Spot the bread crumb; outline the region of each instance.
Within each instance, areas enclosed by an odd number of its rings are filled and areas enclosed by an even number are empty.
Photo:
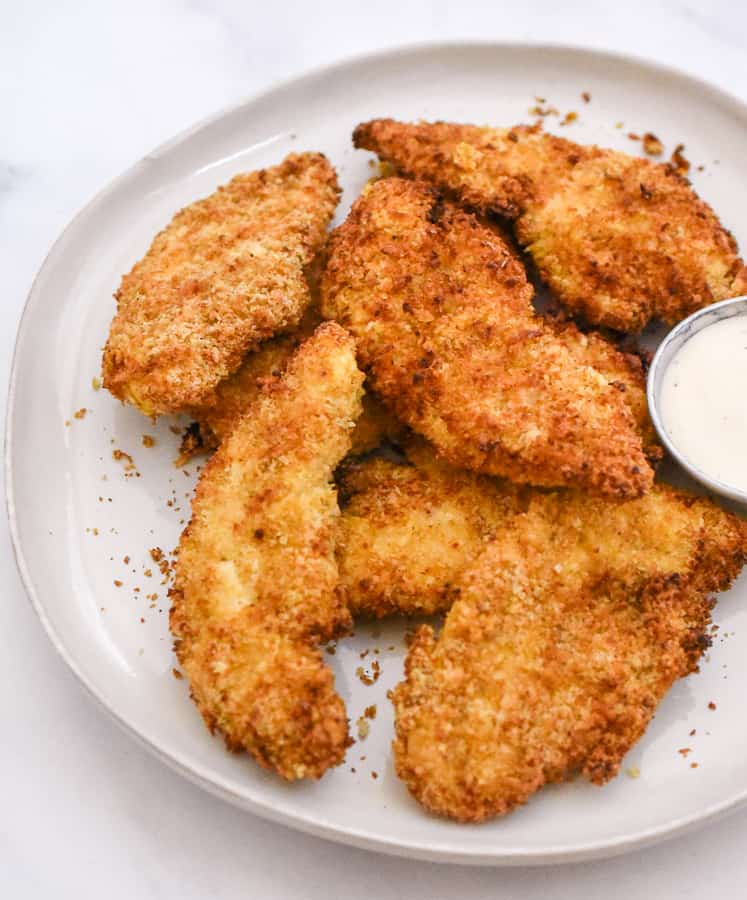
[[[662,153],[664,148],[662,143],[657,136],[650,132],[646,132],[642,138],[644,152],[648,155],[655,156],[660,156]]]
[[[73,418],[80,420],[84,419],[88,411],[86,408],[81,408],[73,414]]]
[[[121,580],[115,579],[113,582],[116,587],[120,587],[124,584],[123,583]]]
[[[142,436],[142,443],[144,447],[148,448],[152,448],[156,442],[154,437],[150,435],[144,434]]]
[[[586,91],[583,91],[581,95],[582,98],[585,103],[589,103],[591,100],[591,96],[590,92]]]
[[[641,773],[639,767],[635,766],[631,766],[626,770],[626,774],[630,777],[635,779],[639,778]]]
[[[672,154],[670,159],[670,163],[674,170],[678,174],[683,175],[690,170],[690,162],[685,157],[683,152],[685,148],[685,144],[678,144]]]
[[[356,670],[356,675],[364,685],[371,686],[380,678],[381,670],[378,660],[373,660],[371,667],[371,672],[370,676],[360,665]]]
[[[124,461],[124,469],[125,473],[129,473],[135,471],[136,467],[133,459],[131,455],[119,449],[116,449],[112,451],[112,456],[115,461]]]
[[[172,669],[172,673],[173,677],[177,680],[181,680],[183,679],[183,675],[179,670],[174,667]]]
[[[530,108],[528,111],[530,115],[538,116],[542,118],[549,116],[559,116],[559,111],[553,106],[544,106],[545,100],[541,99],[538,104]]]
[[[677,752],[684,757],[687,757],[692,750],[688,747],[686,747],[678,750]]]
[[[101,387],[101,380],[97,377],[93,377],[92,380],[92,389],[95,391],[99,391]]]
[[[360,740],[365,740],[370,732],[370,725],[368,721],[364,716],[360,716],[356,721],[357,726],[358,736]]]
[[[716,710],[717,707],[716,706],[715,702],[711,701],[708,704],[708,709],[711,710]]]
[[[566,113],[563,119],[559,123],[562,127],[573,123],[578,119],[578,113],[574,111]]]

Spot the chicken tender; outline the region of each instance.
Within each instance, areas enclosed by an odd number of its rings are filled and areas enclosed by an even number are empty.
[[[531,307],[532,292],[522,266],[498,233],[449,203],[426,184],[398,179],[385,179],[372,184],[354,205],[349,217],[329,238],[329,259],[321,283],[322,313],[346,326],[356,338],[359,357],[376,392],[400,420],[429,439],[449,462],[474,470],[540,486],[577,486],[600,496],[636,497],[650,488],[653,475],[645,457],[636,423],[621,393],[590,365],[579,365],[579,357]]]
[[[222,732],[230,749],[247,749],[264,768],[273,769],[285,779],[316,778],[342,761],[349,739],[345,709],[316,645],[348,630],[352,621],[339,588],[335,551],[339,512],[331,480],[335,468],[350,448],[350,434],[360,409],[363,375],[357,370],[353,340],[339,325],[327,323],[302,345],[281,379],[268,383],[248,416],[241,417],[202,472],[193,503],[192,518],[181,539],[172,598],[171,623],[177,655],[190,682],[192,695],[210,730]]]
[[[346,466],[339,479],[344,504],[337,552],[341,578],[353,616],[428,615],[447,612],[459,594],[461,576],[493,539],[504,534],[513,518],[532,504],[533,513],[554,520],[559,534],[572,533],[577,540],[579,526],[589,531],[590,557],[596,552],[594,541],[600,534],[602,542],[608,541],[601,558],[607,560],[617,533],[620,541],[617,565],[639,566],[625,530],[609,531],[618,528],[614,503],[568,493],[544,494],[461,469],[439,460],[427,442],[408,440],[404,445],[410,465],[403,465],[377,458]],[[625,504],[624,528],[634,528],[634,516],[640,516],[637,540],[650,543],[673,570],[684,567],[692,574],[709,577],[711,564],[696,568],[696,556],[676,557],[675,552],[692,552],[701,530],[708,530],[712,547],[728,548],[733,521],[717,506],[701,499],[696,501],[663,486],[655,488],[656,502],[651,504],[641,500]],[[703,590],[717,590],[720,585],[704,583]],[[686,504],[695,503],[695,513]]]
[[[615,775],[625,754],[643,734],[658,704],[675,680],[697,670],[698,661],[710,642],[707,633],[712,603],[708,592],[727,589],[746,559],[747,533],[743,523],[706,500],[697,500],[666,486],[657,486],[643,498],[618,505],[567,492],[535,493],[526,513],[515,516],[460,579],[460,592],[438,638],[427,625],[418,630],[406,660],[406,679],[392,693],[396,716],[395,758],[397,771],[415,797],[429,810],[465,822],[477,822],[512,811],[545,784],[570,779],[578,771],[600,786]]]
[[[743,294],[747,289],[747,270],[738,254],[736,242],[711,209],[672,167],[592,145],[586,147],[527,126],[499,129],[439,122],[408,124],[384,118],[359,125],[354,134],[355,146],[373,151],[408,176],[429,181],[471,207],[513,219],[518,240],[531,255],[542,278],[570,311],[583,315],[590,323],[636,333],[655,317],[672,325],[696,310],[717,301]]]
[[[339,190],[334,170],[322,154],[292,154],[276,167],[239,175],[212,195],[183,209],[156,237],[144,258],[124,277],[116,296],[117,308],[103,356],[103,384],[118,398],[133,404],[148,416],[176,412],[211,402],[217,385],[238,369],[247,352],[275,334],[296,327],[311,299],[304,272],[321,246],[338,201]]]
[[[340,578],[352,615],[381,617],[394,613],[430,615],[448,610],[457,595],[460,575],[520,507],[519,491],[511,485],[439,462],[428,448],[419,448],[421,465],[401,465],[378,457],[347,467],[341,478],[341,495],[345,498],[338,551]]]

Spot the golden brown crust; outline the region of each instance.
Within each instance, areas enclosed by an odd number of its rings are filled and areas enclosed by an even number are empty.
[[[206,198],[185,208],[157,235],[144,258],[123,279],[116,296],[117,308],[103,357],[103,384],[119,399],[132,403],[147,415],[176,412],[208,402],[217,384],[238,369],[246,353],[277,333],[296,326],[311,299],[304,272],[320,248],[338,200],[339,190],[334,170],[322,154],[291,154],[278,166],[240,175]]]
[[[347,466],[340,480],[341,491],[347,502],[342,513],[338,557],[341,582],[352,614],[379,618],[395,613],[410,615],[429,615],[447,611],[458,594],[457,583],[464,569],[471,564],[511,516],[520,510],[520,492],[511,485],[439,462],[430,448],[420,447],[408,455],[417,460],[417,465],[401,465],[378,458]]]
[[[590,366],[606,378],[608,382],[621,392],[623,400],[632,414],[643,443],[644,452],[650,460],[655,461],[663,457],[663,449],[649,414],[646,391],[646,378],[642,362],[639,356],[619,350],[597,332],[582,333],[572,322],[555,323],[554,330],[556,335],[578,359],[578,364]]]
[[[322,313],[348,327],[356,338],[360,360],[368,372],[373,387],[400,420],[430,439],[451,463],[520,482],[547,486],[576,485],[596,494],[621,497],[638,496],[650,487],[653,478],[632,416],[619,391],[589,365],[579,365],[579,358],[531,308],[532,291],[522,266],[498,234],[446,201],[425,184],[399,179],[385,179],[372,184],[354,206],[346,222],[330,236],[328,263],[322,281]]]
[[[707,304],[740,294],[747,285],[747,273],[732,236],[725,230],[711,208],[699,198],[687,181],[667,165],[592,146],[583,146],[528,127],[501,129],[444,123],[406,124],[383,118],[359,125],[354,134],[355,145],[375,152],[411,177],[426,179],[472,207],[516,219],[516,235],[533,258],[542,277],[571,311],[584,315],[589,322],[636,333],[655,317],[672,324]]]
[[[704,501],[659,485],[644,498],[614,505],[577,494],[535,492],[526,513],[515,516],[461,579],[459,595],[437,640],[429,626],[419,629],[406,661],[406,679],[393,692],[396,720],[395,758],[397,771],[417,799],[430,810],[467,823],[504,814],[524,802],[545,783],[570,779],[577,770],[599,785],[616,775],[623,756],[643,734],[657,705],[674,680],[696,670],[700,656],[709,643],[706,632],[712,603],[706,592],[730,585],[747,557],[747,531],[743,522]]]
[[[339,325],[327,323],[302,345],[281,379],[268,383],[248,415],[240,418],[203,471],[194,497],[192,518],[181,539],[172,598],[171,624],[178,658],[191,683],[192,695],[210,728],[222,731],[230,748],[245,748],[262,764],[288,779],[321,776],[328,767],[341,763],[349,741],[344,707],[315,644],[344,632],[350,625],[349,613],[339,590],[335,551],[339,512],[331,480],[333,472],[350,447],[350,434],[360,409],[362,375],[356,367],[353,341]]]
[[[248,354],[237,371],[217,385],[209,401],[188,411],[198,424],[203,446],[207,449],[215,449],[224,436],[228,434],[239,417],[245,414],[260,395],[266,383],[281,376],[298,348],[316,329],[322,320],[316,308],[310,307],[305,313],[297,328],[288,334],[263,342],[257,350]]]
[[[228,434],[238,418],[248,412],[256,401],[266,383],[281,376],[300,344],[312,334],[322,320],[316,306],[307,309],[297,329],[287,334],[263,343],[256,351],[248,354],[238,371],[218,384],[210,401],[189,411],[196,421],[186,430],[177,464],[183,464],[196,452],[216,449],[224,435]],[[395,441],[403,432],[404,428],[367,387],[362,403],[362,410],[351,436],[351,454],[358,455],[374,450],[385,440]]]

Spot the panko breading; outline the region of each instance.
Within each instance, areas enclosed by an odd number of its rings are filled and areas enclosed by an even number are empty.
[[[180,450],[179,464],[186,462],[195,452],[216,449],[225,435],[229,434],[239,417],[248,413],[269,380],[280,377],[299,346],[321,322],[315,310],[311,315],[308,311],[298,330],[263,343],[257,351],[249,354],[239,370],[235,374],[218,385],[212,403],[190,410],[196,421],[186,430]],[[366,391],[362,400],[362,411],[351,434],[351,454],[358,455],[376,449],[385,439],[396,440],[404,428],[383,406],[372,393]]]
[[[517,238],[536,263],[539,273],[569,310],[584,315],[589,322],[628,332],[638,332],[654,317],[673,324],[702,307],[747,291],[747,273],[732,235],[722,226],[712,209],[698,197],[688,181],[671,167],[596,146],[583,146],[527,126],[501,129],[438,122],[409,124],[381,118],[358,126],[354,133],[354,145],[373,151],[407,175],[429,181],[473,208],[514,218]]]
[[[260,395],[267,381],[281,376],[300,345],[314,332],[322,320],[316,308],[310,307],[305,313],[298,327],[288,334],[263,342],[257,350],[248,354],[236,373],[217,384],[209,402],[188,410],[199,426],[200,446],[214,450],[231,430],[240,416],[247,412]]]
[[[401,465],[378,457],[346,467],[340,479],[341,495],[345,498],[338,549],[340,577],[352,615],[382,617],[393,613],[429,615],[447,611],[458,594],[458,582],[463,570],[475,560],[510,517],[520,510],[520,494],[514,486],[439,462],[431,450],[422,447],[417,465]]]
[[[155,239],[144,258],[124,277],[116,295],[117,308],[103,356],[103,383],[115,396],[138,407],[146,416],[177,412],[209,402],[218,383],[238,369],[246,353],[279,332],[295,327],[312,299],[303,273],[321,246],[338,201],[339,189],[334,169],[321,153],[290,154],[281,165],[237,176],[208,197],[183,209]]]
[[[646,392],[646,377],[640,357],[634,354],[621,352],[597,332],[582,333],[572,322],[554,324],[554,333],[577,358],[579,365],[591,366],[622,394],[623,398],[631,413],[643,442],[644,453],[652,460],[659,460],[663,455],[663,450],[649,413]]]
[[[449,203],[424,183],[386,178],[371,185],[354,206],[347,220],[329,237],[329,259],[321,283],[322,313],[346,326],[356,338],[359,357],[376,392],[400,420],[428,438],[450,462],[475,470],[541,486],[577,486],[596,494],[622,498],[637,496],[649,489],[653,479],[633,417],[620,391],[590,365],[579,365],[579,357],[531,307],[532,291],[522,266],[498,233]]]
[[[246,749],[263,765],[287,779],[318,777],[342,760],[349,741],[344,703],[334,690],[334,680],[315,645],[346,631],[352,622],[339,589],[335,550],[339,512],[331,480],[335,468],[350,448],[350,434],[360,409],[363,375],[357,370],[353,340],[340,326],[328,322],[302,345],[281,379],[267,385],[249,415],[241,418],[202,472],[193,503],[192,518],[181,539],[172,598],[171,624],[178,658],[191,683],[192,695],[210,730],[221,730],[230,749]]]
[[[506,813],[526,800],[544,784],[571,779],[578,770],[597,785],[616,775],[623,756],[643,734],[659,702],[675,680],[697,670],[698,661],[709,644],[710,591],[727,589],[745,561],[747,542],[745,524],[706,500],[697,500],[667,487],[657,486],[643,498],[617,505],[568,492],[534,493],[527,512],[516,516],[462,577],[459,594],[437,639],[429,626],[419,628],[406,660],[406,678],[392,693],[396,716],[395,758],[397,771],[415,797],[429,810],[467,823]]]

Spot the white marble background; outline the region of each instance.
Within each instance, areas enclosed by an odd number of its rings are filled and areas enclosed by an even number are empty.
[[[522,3],[384,0],[364,4],[242,0],[132,0],[116,3],[69,0],[0,0],[0,32],[0,399],[3,404],[16,326],[30,283],[52,241],[70,218],[101,186],[160,142],[207,114],[305,68],[359,52],[405,42],[471,37],[573,43],[637,53],[687,69],[747,99],[747,10],[725,0],[607,3],[547,0]],[[124,735],[90,702],[53,651],[22,592],[3,521],[0,525],[0,714],[0,895],[8,900],[119,898],[261,898],[285,900],[376,896],[377,900],[453,898],[637,898],[744,897],[747,878],[747,813],[741,813],[690,836],[633,855],[604,862],[542,869],[482,870],[395,860],[330,844],[264,822],[229,807],[180,779]]]

